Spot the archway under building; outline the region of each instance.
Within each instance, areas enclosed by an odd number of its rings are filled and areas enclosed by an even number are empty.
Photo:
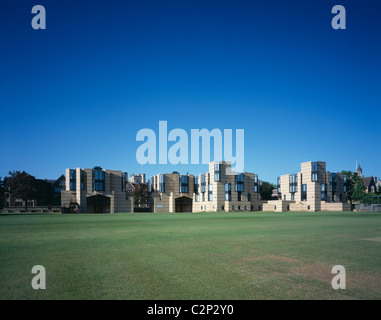
[[[101,195],[95,195],[93,196],[87,197],[87,213],[110,213],[110,197],[105,196]]]
[[[193,199],[188,197],[183,196],[175,199],[175,212],[192,212],[192,207]]]

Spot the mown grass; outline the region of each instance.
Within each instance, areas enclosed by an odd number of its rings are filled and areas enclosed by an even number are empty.
[[[102,215],[89,214],[75,215],[46,214],[20,215],[0,215],[0,299],[243,299],[381,299],[381,213],[276,213],[260,212],[255,213],[173,213],[163,214],[145,213]],[[33,265],[43,265],[47,271],[46,290],[35,290],[31,288],[32,272]],[[343,265],[346,270],[346,290],[332,290],[331,281],[334,276],[331,272],[333,265]]]

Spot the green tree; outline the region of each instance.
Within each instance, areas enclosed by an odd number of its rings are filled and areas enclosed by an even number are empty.
[[[347,198],[350,203],[356,202],[360,201],[363,197],[364,196],[364,192],[363,179],[356,174],[350,171],[343,171],[341,172],[347,176],[346,189],[347,187],[346,196]]]
[[[5,196],[5,182],[2,178],[1,176],[0,178],[0,208],[1,210],[4,206]]]
[[[134,186],[133,195],[134,199],[134,203],[135,207],[147,207],[149,204],[150,197],[148,189],[148,185],[144,183],[139,183]]]
[[[274,200],[274,198],[272,196],[272,191],[277,188],[277,186],[268,182],[264,181],[262,183],[262,200]]]
[[[16,198],[22,199],[25,203],[25,210],[27,210],[27,204],[28,200],[35,199],[37,196],[37,186],[35,178],[24,171],[23,172],[17,171],[9,171],[9,177],[7,178],[7,182],[5,187],[10,194]]]

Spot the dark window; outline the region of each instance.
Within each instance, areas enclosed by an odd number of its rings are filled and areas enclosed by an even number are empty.
[[[336,173],[331,173],[330,176],[330,192],[335,193],[336,191],[336,182],[337,178]]]
[[[159,176],[159,191],[160,193],[164,193],[165,191],[165,187],[164,176],[165,175],[161,174]]]
[[[229,183],[225,184],[225,201],[231,201],[231,185],[232,184]]]
[[[199,178],[197,177],[195,177],[194,184],[194,192],[195,194],[199,194]]]
[[[317,166],[317,162],[312,162],[311,178],[312,183],[313,182],[315,182],[319,179],[317,179],[318,170]]]
[[[343,182],[344,184],[343,189],[344,187],[344,192],[347,192],[347,175],[344,175],[343,178]]]
[[[99,169],[95,169],[93,170],[94,184],[94,191],[104,191],[105,189],[105,174],[103,170]]]
[[[302,201],[306,201],[307,199],[307,186],[306,184],[302,184],[301,200]]]
[[[236,175],[235,178],[235,191],[238,192],[243,192],[244,190],[243,173]]]
[[[322,201],[326,201],[327,199],[327,193],[326,184],[321,184],[321,199]]]
[[[277,190],[278,194],[282,193],[280,191],[280,177],[278,177],[277,180]]]
[[[121,183],[122,191],[126,191],[126,188],[128,180],[128,176],[127,172],[122,172]],[[149,190],[150,192],[151,183],[151,179],[149,182]]]
[[[74,169],[70,169],[70,190],[76,190],[76,170]]]
[[[240,201],[241,201],[242,196],[242,192],[238,191],[240,192],[237,192],[237,200]]]
[[[249,192],[248,197],[248,201],[251,201],[251,194]]]
[[[208,186],[208,201],[212,201],[213,189],[212,190],[213,186],[214,185],[210,184]]]
[[[189,177],[186,175],[181,175],[180,178],[180,193],[188,193],[189,191]]]
[[[205,176],[203,173],[201,176],[201,193],[204,193],[206,190],[206,181]]]
[[[220,180],[220,173],[221,163],[215,163],[214,166],[214,175],[215,173],[214,181],[219,182]]]
[[[289,177],[289,192],[291,193],[293,193],[297,192],[297,174],[291,174]]]

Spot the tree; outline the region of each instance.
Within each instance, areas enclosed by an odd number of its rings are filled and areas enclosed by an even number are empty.
[[[149,204],[150,197],[148,189],[148,185],[144,183],[139,183],[134,186],[133,196],[134,198],[134,203],[135,207],[147,207]]]
[[[16,198],[22,199],[25,203],[25,210],[27,210],[27,201],[36,198],[37,194],[37,186],[35,178],[24,171],[23,172],[17,171],[10,171],[9,174],[10,175],[7,179],[6,188],[9,193]]]
[[[360,201],[363,197],[364,196],[364,192],[363,179],[356,174],[350,171],[342,171],[342,173],[346,175],[347,179],[346,186],[347,190],[346,192],[346,196],[349,202],[351,203]]]
[[[5,187],[6,177],[3,181],[2,177],[0,177],[0,208],[1,210],[4,206],[5,196]]]
[[[273,189],[276,189],[277,187],[277,186],[268,182],[264,181],[262,183],[262,200],[274,200],[274,198],[272,196]]]

